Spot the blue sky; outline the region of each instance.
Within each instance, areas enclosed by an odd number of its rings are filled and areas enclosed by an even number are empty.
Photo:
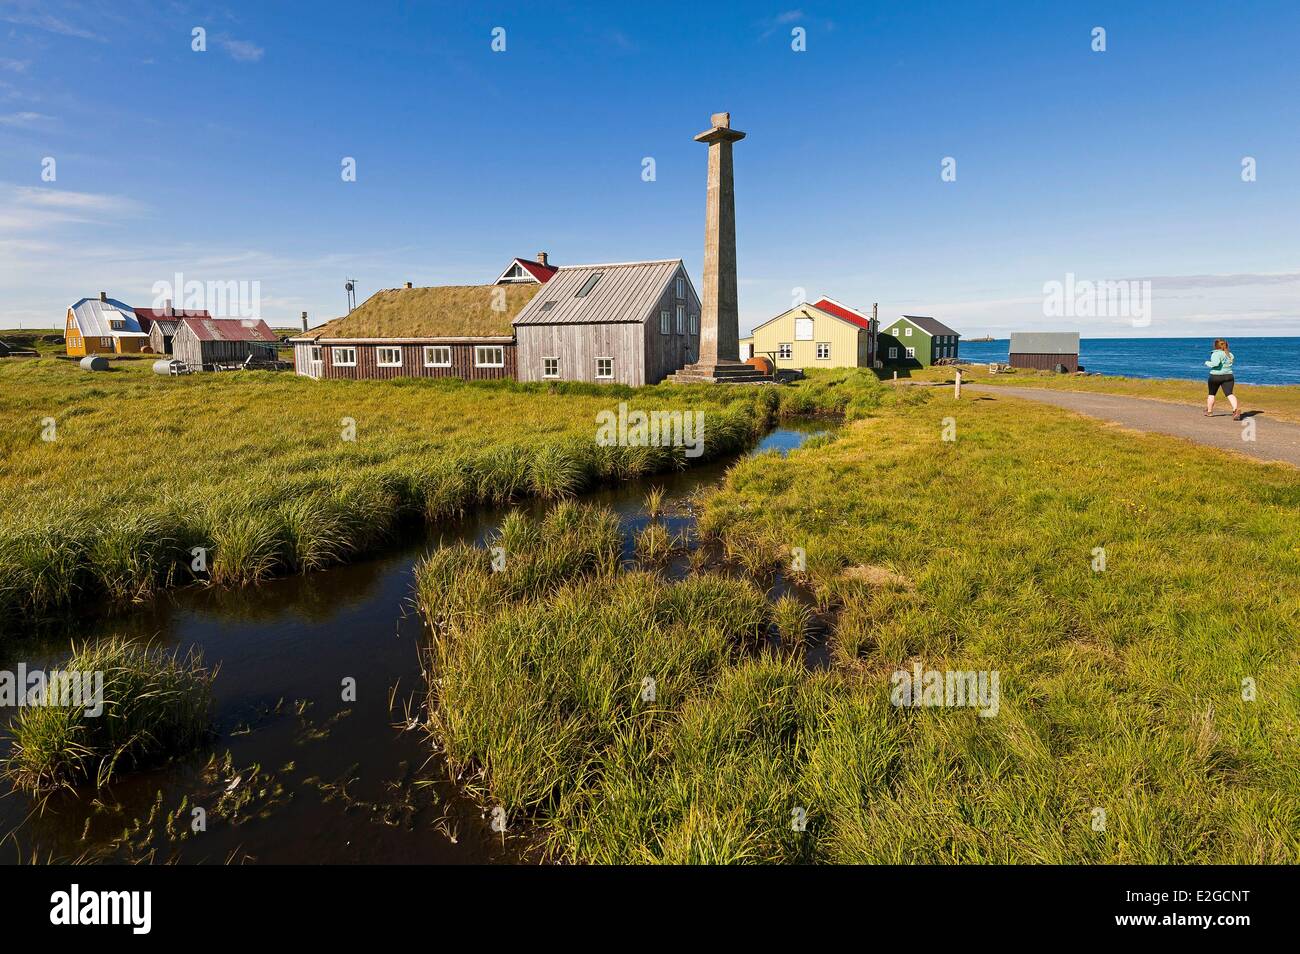
[[[1088,335],[1300,334],[1300,4],[1204,3],[609,4],[216,4],[0,0],[0,326],[58,324],[71,301],[98,291],[148,306],[157,280],[259,281],[263,316],[287,325],[306,309],[314,324],[345,311],[344,278],[357,278],[361,296],[402,284],[490,283],[512,258],[545,249],[560,264],[682,257],[699,284],[704,222],[705,147],[691,140],[722,109],[749,137],[735,148],[741,328],[786,310],[801,291],[893,313],[935,314],[968,336],[1022,329],[1076,328]],[[1044,315],[1044,283],[1075,280],[1151,279],[1151,322]],[[356,158],[357,181],[341,180],[342,157]],[[191,50],[192,28],[206,29],[207,52]],[[1255,159],[1257,180],[1242,181],[1242,158]],[[940,178],[944,157],[956,159],[956,181]],[[491,50],[493,28],[505,28],[506,51]],[[56,159],[56,181],[42,181],[44,158]],[[1106,51],[1091,49],[1096,26],[1106,29]],[[643,158],[655,159],[655,181],[642,180]],[[805,30],[806,51],[792,50],[793,29]]]

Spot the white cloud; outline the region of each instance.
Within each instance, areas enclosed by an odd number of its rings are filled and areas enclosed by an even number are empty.
[[[0,21],[42,30],[70,37],[105,42],[104,38],[88,30],[59,18],[51,14],[32,9],[27,10],[10,10],[0,11]]]
[[[19,60],[0,57],[0,69],[18,73],[24,73],[30,65],[31,60]]]
[[[259,62],[263,57],[266,50],[250,41],[237,39],[224,35],[215,37],[217,43],[235,60],[239,62]]]
[[[22,128],[31,128],[56,122],[54,117],[32,111],[21,111],[7,114],[0,114],[0,126],[6,126]]]

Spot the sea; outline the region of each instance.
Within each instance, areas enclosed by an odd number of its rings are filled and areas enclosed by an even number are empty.
[[[1213,349],[1212,338],[1083,338],[1080,344],[1080,365],[1088,372],[1144,378],[1202,379],[1208,374],[1204,364]],[[1300,385],[1300,337],[1234,337],[1227,340],[1235,359],[1234,374],[1238,382],[1262,385]],[[961,359],[977,363],[1009,362],[1009,339],[998,339],[990,342],[961,341],[959,351]]]

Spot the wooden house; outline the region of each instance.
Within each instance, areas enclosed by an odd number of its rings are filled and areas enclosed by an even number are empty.
[[[183,362],[192,370],[217,370],[223,367],[239,365],[251,357],[257,360],[275,361],[277,357],[278,338],[262,319],[187,317],[179,319],[173,338],[173,357]]]
[[[121,301],[108,298],[105,292],[100,292],[98,299],[83,298],[68,308],[65,323],[65,348],[69,356],[84,356],[98,354],[131,354],[143,352],[148,344],[148,335],[140,328],[133,309]]]
[[[544,286],[538,281],[494,285],[415,287],[379,291],[349,314],[290,339],[294,350],[294,366],[298,374],[316,378],[456,377],[466,379],[514,378],[516,373],[516,347],[510,323]]]
[[[517,345],[518,378],[522,381],[562,380],[619,383],[635,386],[653,384],[698,359],[701,303],[681,259],[559,267],[513,321]]]
[[[1072,373],[1079,371],[1080,334],[1076,332],[1033,332],[1029,333],[1012,333],[1010,341],[1009,363],[1013,367],[1047,370],[1056,370],[1059,366]]]
[[[156,354],[173,354],[173,338],[182,317],[211,318],[209,312],[201,310],[176,310],[168,303],[162,308],[136,308],[135,313],[141,328],[149,337],[148,350]]]
[[[556,273],[557,267],[549,264],[547,251],[538,251],[536,260],[531,260],[520,258],[515,258],[494,284],[500,285],[507,284],[544,284]]]
[[[957,359],[959,350],[959,333],[933,318],[924,316],[900,316],[892,321],[882,322],[877,337],[877,355],[884,367],[927,367],[942,359]]]
[[[757,326],[748,338],[742,339],[741,358],[766,357],[776,369],[797,369],[859,367],[871,367],[874,356],[871,317],[830,299],[823,298],[812,304],[801,304]]]

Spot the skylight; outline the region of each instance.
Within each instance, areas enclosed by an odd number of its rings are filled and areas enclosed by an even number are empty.
[[[591,291],[600,279],[603,274],[598,272],[590,276],[576,293],[574,297],[586,297]]]

